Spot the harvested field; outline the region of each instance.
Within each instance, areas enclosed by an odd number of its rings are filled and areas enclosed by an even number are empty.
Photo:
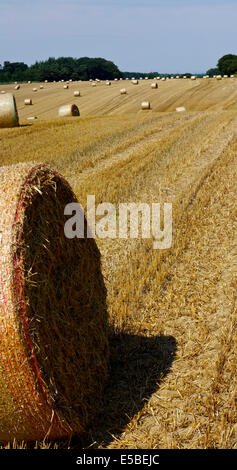
[[[101,405],[85,433],[69,441],[63,441],[36,443],[37,447],[83,447],[132,449],[237,448],[236,373],[237,341],[236,317],[237,265],[236,237],[237,117],[237,79],[215,80],[161,80],[157,92],[151,89],[151,80],[141,80],[138,87],[126,80],[127,95],[120,97],[121,81],[114,82],[108,87],[105,82],[99,82],[94,88],[87,82],[80,82],[80,117],[57,118],[58,107],[73,102],[78,83],[71,83],[68,91],[63,90],[60,83],[48,83],[34,97],[33,113],[39,118],[30,125],[24,99],[31,97],[32,84],[22,84],[16,95],[20,127],[11,129],[0,129],[0,166],[32,161],[50,164],[67,179],[82,207],[87,210],[87,195],[95,195],[96,204],[109,201],[117,210],[120,203],[173,203],[173,237],[171,249],[155,251],[152,239],[95,238],[101,254],[102,271],[107,292],[107,312],[110,323],[110,365],[109,378]],[[141,100],[151,101],[151,109],[148,113],[141,110]],[[175,108],[185,106],[186,113],[177,113]],[[12,86],[4,84],[4,90],[9,92]],[[19,442],[18,446],[28,446]]]

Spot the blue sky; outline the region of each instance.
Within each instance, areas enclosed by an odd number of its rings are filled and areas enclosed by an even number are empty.
[[[0,64],[6,60],[15,61],[23,61],[29,65],[38,60],[43,60],[49,57],[69,56],[76,57],[102,57],[114,61],[122,71],[159,72],[177,73],[188,72],[194,73],[203,72],[216,65],[218,58],[227,53],[237,54],[237,0],[44,0],[0,0]]]

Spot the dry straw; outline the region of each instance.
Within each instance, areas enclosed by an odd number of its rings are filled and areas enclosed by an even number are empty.
[[[123,87],[120,91],[120,93],[121,95],[126,94],[127,94],[127,90],[124,88]]]
[[[151,84],[151,88],[154,89],[158,88],[158,84],[155,82]]]
[[[28,98],[24,100],[24,104],[27,105],[32,105],[32,100],[29,98]]]
[[[76,97],[80,96],[80,92],[81,91],[77,90],[75,91],[74,92],[74,96]]]
[[[74,104],[68,104],[60,107],[58,113],[60,117],[78,116],[80,116],[80,113],[78,107]]]
[[[108,356],[108,326],[106,308],[106,291],[101,273],[100,254],[93,238],[66,238],[64,234],[65,207],[68,203],[77,202],[76,198],[67,182],[57,173],[45,165],[23,164],[0,168],[0,335],[1,340],[0,359],[0,442],[16,440],[33,441],[47,438],[52,439],[64,437],[81,432],[92,418],[101,398],[107,374]]]
[[[15,127],[19,125],[19,121],[17,109],[14,95],[10,93],[4,93],[0,98],[0,128],[4,128]]]

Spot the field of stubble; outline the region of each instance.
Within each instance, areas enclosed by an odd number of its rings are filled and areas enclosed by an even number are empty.
[[[14,91],[20,119],[20,128],[0,129],[0,166],[25,161],[47,162],[68,180],[85,210],[88,195],[96,195],[96,204],[109,201],[117,207],[122,202],[171,202],[173,206],[173,240],[171,248],[166,250],[153,250],[153,239],[96,239],[102,255],[102,268],[107,289],[107,307],[111,325],[111,354],[109,379],[101,408],[85,435],[70,442],[36,443],[35,447],[73,447],[158,449],[187,448],[237,448],[237,382],[236,373],[237,343],[236,312],[237,272],[236,216],[237,184],[237,78],[220,80],[171,80],[159,83],[158,89],[151,89],[151,81],[142,81],[136,87],[129,82],[112,82],[110,87],[101,82],[94,88],[88,83],[72,83],[66,91],[61,83],[45,84],[42,90],[38,84],[23,84],[17,92],[12,85],[0,86],[0,90]],[[75,102],[80,110],[81,116],[61,119],[57,115],[59,105]],[[151,111],[141,111],[140,105],[144,98],[151,101]],[[24,106],[24,98],[33,98],[33,106]],[[174,111],[179,106],[185,106],[186,111],[181,113]],[[74,98],[73,91],[79,89],[82,97]],[[120,95],[119,89],[126,86],[127,95]],[[26,119],[30,116],[38,116],[32,124]],[[25,447],[25,443],[14,443],[14,447]],[[37,93],[31,92],[34,86],[38,87]]]

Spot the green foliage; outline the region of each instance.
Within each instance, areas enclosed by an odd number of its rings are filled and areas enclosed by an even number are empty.
[[[70,57],[60,57],[57,59],[51,56],[48,60],[37,62],[29,67],[25,64],[21,62],[18,63],[4,62],[3,67],[0,67],[0,82],[4,83],[18,81],[42,81],[46,80],[50,81],[67,80],[71,79],[76,80],[87,80],[97,78],[103,80],[123,77],[123,75],[115,64],[111,61],[106,60],[102,58],[91,58],[85,57],[77,59]]]
[[[210,76],[211,77],[213,77],[215,75],[220,75],[221,73],[219,69],[220,68],[210,68],[212,69],[207,70],[206,74]]]
[[[233,74],[237,72],[237,55],[230,54],[226,54],[228,55],[225,55],[218,60],[218,67],[220,71],[222,74],[226,74],[228,75]]]

